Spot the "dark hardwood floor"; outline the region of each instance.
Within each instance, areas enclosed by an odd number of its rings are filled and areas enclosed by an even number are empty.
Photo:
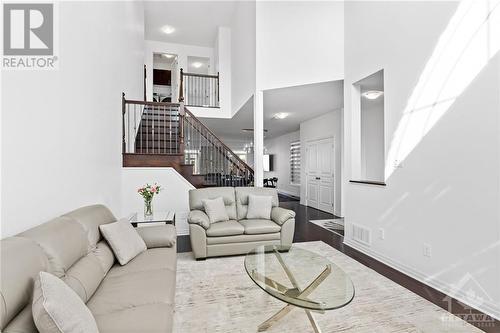
[[[280,196],[280,206],[286,208],[296,211],[296,224],[294,238],[294,242],[322,241],[371,269],[424,298],[484,331],[488,333],[500,333],[500,321],[494,319],[476,309],[466,308],[458,301],[435,289],[367,255],[343,243],[343,236],[320,227],[307,221],[322,219],[334,219],[339,217],[310,207],[300,205],[299,201],[294,198]],[[179,252],[187,252],[191,251],[189,236],[178,236],[177,247]]]

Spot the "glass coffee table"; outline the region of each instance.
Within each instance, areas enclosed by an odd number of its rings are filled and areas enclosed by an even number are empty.
[[[327,259],[315,253],[293,246],[289,247],[269,245],[267,246],[259,246],[248,253],[245,258],[245,268],[249,276],[259,287],[272,296],[286,303],[286,306],[263,323],[258,326],[258,332],[265,331],[289,313],[295,307],[303,308],[315,332],[320,333],[321,331],[312,313],[323,313],[327,310],[340,308],[350,303],[354,297],[355,291],[352,281],[344,271]]]

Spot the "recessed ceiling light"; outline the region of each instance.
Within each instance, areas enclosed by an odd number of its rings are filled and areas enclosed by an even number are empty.
[[[161,28],[162,32],[164,32],[166,34],[171,34],[177,30],[173,27],[169,25],[166,25]]]
[[[174,57],[174,55],[172,54],[162,54],[162,56],[168,59],[170,59]]]
[[[370,100],[374,100],[378,98],[383,95],[383,91],[373,90],[369,91],[367,91],[363,93],[362,92],[362,96]]]
[[[196,68],[199,68],[203,66],[204,65],[200,62],[193,62],[191,65]]]
[[[288,115],[288,113],[286,113],[280,112],[282,113],[277,113],[272,117],[275,119],[283,119],[287,117]]]

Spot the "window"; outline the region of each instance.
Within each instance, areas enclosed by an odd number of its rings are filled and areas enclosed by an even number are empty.
[[[299,185],[300,183],[300,165],[301,161],[300,150],[300,141],[295,141],[297,142],[292,142],[290,145],[290,176],[291,184]]]

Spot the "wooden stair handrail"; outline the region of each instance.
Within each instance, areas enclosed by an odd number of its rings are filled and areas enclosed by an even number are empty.
[[[231,158],[225,155],[225,159],[229,161],[231,163],[237,166],[238,169],[244,172],[249,171],[253,174],[253,170],[243,161],[239,159],[237,155],[231,150],[225,146],[221,140],[214,135],[212,131],[208,131],[211,136],[216,138],[217,142],[218,142],[220,143],[221,147],[217,147],[225,151],[228,151],[239,160],[235,161],[231,160]],[[191,119],[197,119],[195,118],[194,118],[189,117],[185,118],[187,122],[190,122],[194,129],[202,136],[209,141],[212,145],[216,146],[218,144],[216,143],[215,143],[213,139],[212,139],[201,130],[195,127],[194,128],[195,124],[191,123]],[[204,125],[200,122],[198,122],[199,127]]]
[[[215,78],[219,78],[219,74],[215,75],[206,74],[192,73],[183,72],[183,76],[191,76],[198,77]]]
[[[193,119],[199,124],[208,132],[216,138],[217,140],[224,148],[232,153],[237,161],[243,165],[246,168],[251,171],[252,175],[255,171],[245,162],[238,157],[238,155],[233,152],[217,135],[204,124],[185,107],[184,110],[187,115],[192,119]]]
[[[143,101],[136,100],[132,100],[124,99],[124,102],[127,104],[149,105],[152,106],[175,106],[179,107],[181,105],[180,103],[162,102]]]

